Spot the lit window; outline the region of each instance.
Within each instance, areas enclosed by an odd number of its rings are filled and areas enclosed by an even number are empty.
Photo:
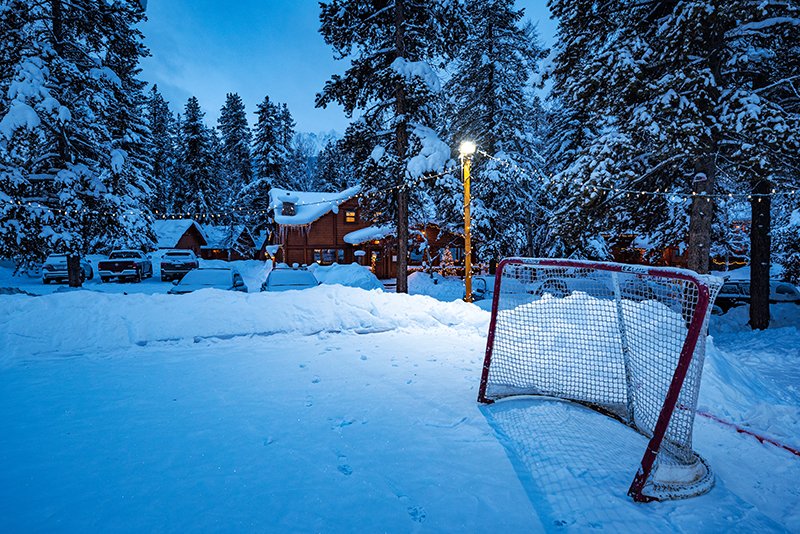
[[[328,265],[334,263],[344,263],[344,249],[314,249],[314,261],[322,265]]]
[[[348,223],[356,223],[357,221],[357,215],[356,211],[352,210],[348,210],[346,211],[345,212],[345,222]]]

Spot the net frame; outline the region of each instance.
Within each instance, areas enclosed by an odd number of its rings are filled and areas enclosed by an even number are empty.
[[[496,272],[490,324],[477,402],[489,404],[503,397],[518,395],[547,395],[583,404],[621,421],[650,439],[628,493],[637,502],[689,497],[705,493],[713,487],[713,474],[705,461],[691,449],[691,436],[704,354],[706,330],[714,297],[719,288],[718,280],[703,277],[692,271],[683,269],[564,259],[508,258],[499,263]],[[487,396],[502,295],[503,274],[510,267],[557,270],[581,269],[609,273],[614,282],[613,292],[618,311],[621,315],[620,292],[617,276],[621,274],[671,280],[691,288],[696,296],[689,313],[684,309],[682,313],[687,320],[685,337],[665,396],[653,428],[645,428],[634,420],[631,404],[630,381],[627,358],[625,353],[625,382],[628,418],[589,399],[561,397],[557,394],[536,392],[510,392]],[[685,424],[689,425],[688,448],[677,462],[662,450],[673,414],[679,411]],[[671,461],[698,470],[692,482],[658,481],[654,475],[654,468],[658,462],[665,465],[663,471],[669,472]],[[694,383],[688,399],[682,394],[687,375],[694,363],[693,378]],[[625,322],[620,314],[618,319],[623,354],[627,349]],[[667,441],[667,450],[672,444]]]

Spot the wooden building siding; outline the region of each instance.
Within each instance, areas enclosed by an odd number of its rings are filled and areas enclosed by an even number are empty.
[[[171,248],[191,250],[198,256],[200,256],[201,247],[206,245],[206,240],[195,225],[191,225],[181,236],[175,246]]]

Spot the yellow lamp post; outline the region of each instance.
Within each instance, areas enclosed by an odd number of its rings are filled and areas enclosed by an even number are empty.
[[[471,202],[470,183],[470,174],[472,157],[476,150],[476,146],[473,142],[465,141],[461,143],[459,150],[463,173],[464,193],[464,217],[465,261],[465,302],[472,302],[472,283],[471,238],[470,231],[471,221],[470,206]]]

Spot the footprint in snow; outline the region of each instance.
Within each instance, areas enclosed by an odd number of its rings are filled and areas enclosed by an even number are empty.
[[[365,355],[361,355],[360,358],[362,361],[366,361],[367,360],[367,356]]]
[[[339,472],[346,476],[350,476],[353,471],[352,467],[346,463],[347,457],[343,455],[338,455],[338,463],[337,468]]]
[[[407,509],[408,514],[413,521],[420,523],[424,522],[426,518],[426,512],[424,508],[419,506],[409,506]]]
[[[320,382],[320,377],[316,376],[312,379],[312,383],[316,384]]]

